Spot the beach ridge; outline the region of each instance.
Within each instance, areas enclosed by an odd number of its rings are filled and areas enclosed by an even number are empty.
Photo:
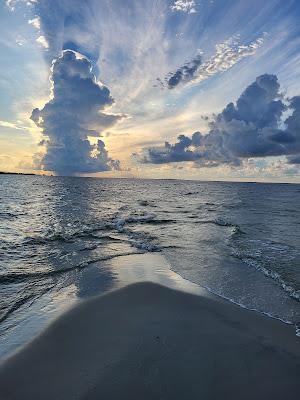
[[[83,302],[60,317],[38,337],[16,354],[3,363],[0,369],[1,400],[23,399],[54,399],[58,400],[79,399],[131,399],[135,398],[150,399],[242,399],[292,399],[300,389],[300,340],[295,336],[293,328],[278,321],[231,304],[175,290],[154,283],[147,282],[135,284]]]

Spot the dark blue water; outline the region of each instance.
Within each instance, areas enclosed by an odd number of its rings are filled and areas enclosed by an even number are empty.
[[[148,180],[130,180],[2,175],[0,179],[0,341],[7,343],[16,331],[30,333],[31,326],[27,319],[33,312],[38,313],[43,321],[47,321],[57,309],[62,309],[75,299],[85,298],[108,291],[115,286],[116,274],[107,267],[107,261],[117,258],[121,260],[125,255],[158,252],[164,257],[173,271],[188,280],[248,308],[255,309],[296,325],[300,322],[300,185]]]

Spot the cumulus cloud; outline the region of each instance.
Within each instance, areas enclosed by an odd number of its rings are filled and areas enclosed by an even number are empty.
[[[169,73],[165,79],[165,84],[170,90],[181,84],[187,83],[191,81],[198,83],[218,73],[225,72],[241,60],[247,56],[254,55],[258,48],[261,47],[264,41],[264,36],[260,37],[248,45],[240,44],[238,35],[216,45],[216,50],[214,55],[206,61],[202,62],[202,57],[199,55],[187,63],[180,67],[174,72]]]
[[[122,116],[105,112],[106,108],[112,105],[114,101],[108,88],[97,81],[92,71],[91,62],[74,51],[68,50],[63,52],[62,56],[53,61],[51,72],[52,96],[42,109],[35,108],[32,113],[31,118],[42,131],[45,137],[41,144],[45,146],[46,152],[39,161],[39,168],[54,171],[59,174],[70,175],[82,173],[105,171],[113,169],[119,169],[119,162],[109,157],[103,141],[98,139],[96,146],[91,144],[87,137],[99,137],[99,131],[114,125]]]
[[[148,148],[142,155],[138,156],[140,161],[143,163],[164,164],[167,163],[187,161],[196,161],[199,157],[198,148],[201,142],[202,136],[200,132],[195,132],[191,138],[184,135],[178,135],[178,141],[174,144],[170,144],[169,142],[165,142],[164,146],[158,147]]]
[[[51,67],[51,74],[52,96],[42,109],[33,109],[31,118],[42,131],[45,136],[41,143],[44,147],[45,152],[36,156],[37,168],[54,171],[58,174],[66,174],[89,173],[119,169],[119,161],[111,159],[108,154],[103,141],[99,139],[95,142],[91,137],[98,138],[103,130],[113,125],[124,116],[110,113],[106,110],[114,102],[107,87],[98,82],[95,76],[98,72],[97,63],[101,41],[98,17],[99,0],[31,0],[10,0],[8,6],[13,8],[19,1],[32,7],[33,18],[27,22],[37,29],[37,43],[46,50],[44,54]]]
[[[174,11],[179,11],[191,14],[194,13],[196,13],[196,2],[193,0],[176,0],[171,6],[171,10]]]
[[[235,103],[229,103],[220,114],[216,115],[210,123],[210,131],[206,135],[196,132],[190,137],[183,135],[178,136],[178,141],[174,144],[166,143],[161,147],[146,148],[138,158],[142,163],[150,163],[157,164],[187,161],[193,161],[200,166],[216,166],[222,164],[237,166],[241,164],[243,160],[253,158],[275,156],[288,156],[288,163],[298,164],[300,157],[300,95],[289,99],[284,97],[280,91],[280,87],[277,76],[266,74],[256,78],[255,82],[248,86]]]

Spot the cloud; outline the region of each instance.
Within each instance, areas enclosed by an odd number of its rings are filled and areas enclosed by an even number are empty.
[[[22,46],[26,44],[27,42],[27,40],[23,37],[21,35],[17,35],[17,37],[15,41],[15,42],[18,46]]]
[[[171,10],[174,11],[179,11],[191,14],[194,13],[196,13],[196,4],[194,0],[176,0],[172,6],[171,5]]]
[[[15,9],[16,3],[17,5],[18,0],[6,0],[5,3],[8,8],[12,11],[16,10]]]
[[[43,48],[48,49],[49,49],[49,44],[46,39],[45,36],[41,35],[36,39],[36,42],[40,44]]]
[[[300,166],[300,154],[299,154],[295,156],[288,157],[288,161],[290,164],[294,164],[298,165],[299,164]]]
[[[195,83],[199,83],[214,75],[228,70],[241,60],[247,56],[254,55],[258,48],[261,47],[264,41],[264,36],[260,37],[248,45],[240,44],[238,36],[236,36],[216,45],[216,50],[214,55],[208,60],[202,63],[202,57],[199,55],[173,72],[167,75],[165,79],[165,83],[168,88],[172,89],[181,84],[187,83],[191,81]]]
[[[33,26],[37,29],[39,30],[41,26],[40,22],[40,18],[38,17],[36,17],[28,21],[29,24]]]
[[[62,56],[53,61],[51,72],[52,96],[42,109],[35,108],[32,112],[31,118],[42,131],[46,138],[41,144],[45,146],[46,152],[39,161],[39,168],[46,170],[54,171],[59,174],[69,175],[105,171],[119,168],[119,162],[109,157],[103,141],[98,140],[96,145],[92,145],[88,139],[89,136],[99,137],[99,131],[112,126],[124,116],[105,112],[106,108],[112,105],[114,101],[108,88],[97,81],[92,71],[92,66],[90,61],[74,51],[68,50],[63,52]]]
[[[176,70],[174,74],[173,72],[168,78],[167,81],[167,85],[169,89],[171,89],[182,83],[188,82],[194,79],[195,79],[195,75],[202,62],[202,58],[200,54],[193,59],[192,60]]]
[[[0,127],[8,128],[12,129],[21,130],[27,130],[28,128],[20,126],[14,123],[6,121],[0,120]]]
[[[27,5],[27,6],[31,6],[35,5],[38,1],[39,0],[6,0],[5,3],[8,8],[12,11],[14,11],[19,2],[20,3],[23,3]]]
[[[284,97],[280,92],[280,87],[277,76],[266,74],[256,78],[255,82],[248,86],[235,103],[229,103],[221,113],[214,117],[210,124],[210,130],[208,134],[204,135],[199,132],[194,133],[191,138],[184,135],[178,136],[178,141],[174,144],[166,143],[161,147],[146,148],[138,158],[139,162],[157,164],[188,161],[193,161],[199,166],[216,166],[222,164],[227,164],[238,167],[245,159],[275,156],[288,156],[288,163],[298,164],[300,157],[300,96],[296,96],[290,99]],[[289,114],[288,118],[283,116]]]
[[[148,148],[145,153],[138,157],[140,162],[145,163],[162,164],[175,162],[190,161],[196,161],[200,155],[197,150],[200,144],[202,136],[200,132],[195,132],[191,138],[184,135],[178,135],[178,141],[173,145],[166,141],[164,145],[165,146]]]
[[[19,6],[30,7],[30,14],[34,16],[27,22],[37,29],[39,35],[37,41],[40,45],[46,49],[45,56],[46,60],[51,64],[53,59],[61,55],[62,50],[70,49],[83,54],[95,64],[99,57],[99,46],[101,42],[99,23],[99,0],[93,0],[6,0],[6,4],[12,12]]]
[[[48,49],[46,57],[50,63],[52,59],[60,55],[62,50],[70,49],[84,55],[95,64],[99,57],[99,49],[101,41],[98,17],[99,13],[99,2],[96,0],[39,0],[35,5],[34,9],[39,21],[39,28],[41,31]]]

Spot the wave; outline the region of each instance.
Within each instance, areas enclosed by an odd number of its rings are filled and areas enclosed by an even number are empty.
[[[219,226],[232,228],[231,229],[231,236],[233,236],[241,234],[245,234],[245,233],[238,224],[236,224],[222,218],[217,218],[212,222],[215,224]]]
[[[183,194],[186,196],[199,194],[199,191],[193,191],[195,192],[189,192]]]
[[[142,241],[138,241],[136,242],[130,242],[138,249],[139,249],[143,250],[147,252],[156,252],[161,250],[162,249],[161,246],[155,244],[147,243]]]
[[[288,319],[274,315],[272,313],[264,311],[263,310],[246,305],[241,301],[237,301],[237,300],[224,294],[219,292],[219,291],[208,286],[202,283],[197,283],[182,276],[181,273],[171,268],[171,270],[177,274],[183,279],[184,279],[193,284],[195,284],[211,293],[216,296],[220,298],[228,301],[244,309],[251,311],[253,311],[271,318],[277,320],[278,320],[288,325],[293,325],[295,329],[295,332],[296,336],[300,337],[300,325]]]
[[[177,221],[173,219],[158,219],[156,215],[154,214],[146,214],[144,215],[133,215],[126,218],[124,218],[122,223],[127,224],[125,223],[133,224],[131,223],[151,224],[157,225],[161,224],[165,224],[176,223]]]
[[[245,232],[241,230],[241,228],[237,225],[233,225],[235,226],[232,226],[231,232],[231,236],[233,237],[238,235],[240,234],[244,235],[245,233]]]
[[[158,219],[156,215],[154,214],[144,214],[140,215],[130,215],[126,217],[118,217],[113,220],[111,224],[111,228],[115,229],[119,232],[122,233],[126,233],[125,225],[139,224],[160,225],[176,223],[177,221],[173,219]],[[130,233],[130,230],[126,232]]]
[[[145,223],[152,225],[160,225],[173,224],[177,223],[177,221],[173,219],[154,219],[152,220],[146,221]]]
[[[1,314],[0,319],[0,323],[1,323],[8,318],[9,315],[18,309],[24,304],[31,300],[35,296],[31,295],[29,295],[20,299],[14,303],[9,308],[5,310],[5,312]]]
[[[154,201],[144,200],[138,200],[138,204],[141,206],[146,207],[156,207],[156,205],[152,202]]]
[[[231,235],[244,234],[246,234],[245,233],[238,224],[236,224],[222,218],[217,218],[213,220],[199,220],[194,222],[198,224],[203,224],[203,225],[207,224],[211,224],[223,227],[233,228],[231,230]]]
[[[19,216],[16,214],[14,214],[10,212],[0,212],[0,218],[5,219],[11,219],[16,218]]]
[[[106,225],[100,225],[102,226],[93,227],[76,231],[70,232],[64,231],[58,232],[54,231],[52,232],[48,232],[39,236],[26,237],[19,246],[28,245],[42,245],[51,242],[59,242],[72,243],[77,238],[94,237],[95,232],[102,230],[107,230],[109,227]]]
[[[218,297],[226,300],[244,309],[251,311],[253,311],[266,316],[273,319],[280,321],[288,325],[292,325],[295,327],[296,335],[300,337],[300,327],[298,327],[298,325],[291,321],[287,319],[276,316],[268,312],[255,308],[247,306],[245,306],[242,302],[236,301],[236,300],[232,298],[219,293],[218,291],[214,290],[208,286],[203,285],[199,284],[199,286],[204,288],[205,289],[209,292]]]
[[[52,242],[59,242],[72,243],[78,238],[86,238],[90,237],[96,239],[104,239],[107,237],[97,235],[97,232],[115,230],[120,233],[125,233],[125,225],[140,224],[160,225],[176,223],[177,221],[173,219],[160,219],[154,214],[147,213],[138,215],[133,214],[126,217],[115,217],[108,221],[101,222],[90,227],[82,228],[78,230],[69,231],[65,230],[57,231],[49,231],[38,236],[27,237],[19,244],[14,244],[15,247],[18,247],[30,245],[43,245]]]
[[[34,295],[36,294],[29,294],[24,296],[10,305],[10,307],[8,308],[1,314],[0,319],[0,323],[1,323],[7,319],[10,315],[24,305],[28,306],[27,307],[31,306],[34,301],[52,289],[52,286],[45,288],[41,293]]]
[[[49,242],[56,242],[54,241],[63,242],[67,242],[72,243],[74,236],[75,238],[75,234],[71,235],[70,234],[56,233],[51,233],[51,234],[43,236],[39,236],[29,237],[25,238],[21,244],[18,245],[20,246],[25,245],[41,245],[45,244]]]
[[[77,271],[85,268],[94,263],[103,261],[107,261],[114,258],[119,257],[132,255],[137,254],[143,254],[143,251],[136,251],[138,252],[133,252],[117,253],[113,255],[100,257],[88,260],[85,261],[77,265],[55,270],[42,271],[30,273],[22,273],[4,274],[0,274],[0,284],[8,284],[30,280],[38,279],[42,278],[53,277],[73,271]]]
[[[220,217],[219,217],[215,219],[214,222],[216,225],[230,227],[236,227],[239,225],[234,224],[227,220]]]
[[[232,249],[232,255],[251,267],[253,267],[257,270],[261,272],[266,276],[272,279],[281,286],[284,291],[288,293],[290,297],[300,302],[300,291],[295,288],[289,283],[285,281],[281,274],[271,269],[269,269],[262,265],[260,262],[249,256],[244,256],[240,251],[236,249]]]

